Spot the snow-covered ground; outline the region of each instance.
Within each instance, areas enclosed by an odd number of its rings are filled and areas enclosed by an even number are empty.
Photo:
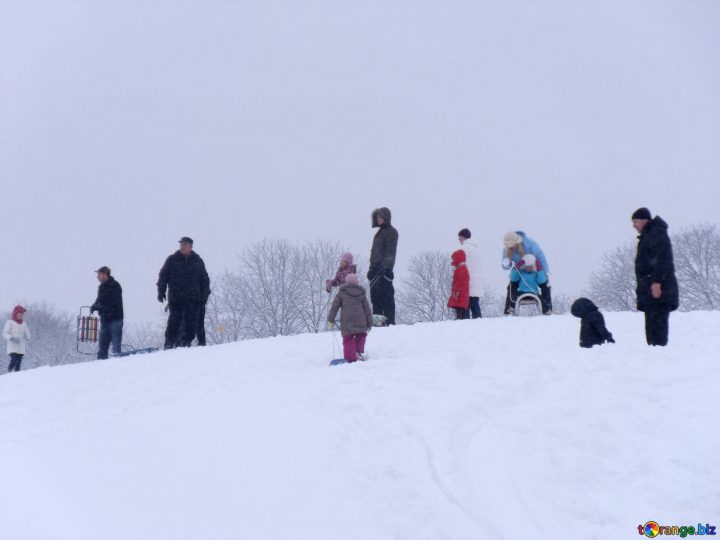
[[[55,368],[43,368],[0,377],[0,540],[221,540],[252,539],[373,540],[638,538],[637,526],[651,520],[670,525],[717,524],[720,519],[720,360],[720,313],[672,313],[670,345],[665,349],[645,346],[642,314],[608,313],[605,318],[618,343],[583,351],[577,345],[579,321],[569,316],[490,319],[376,329],[368,338],[369,362],[330,368],[334,339],[330,333],[252,341]]]

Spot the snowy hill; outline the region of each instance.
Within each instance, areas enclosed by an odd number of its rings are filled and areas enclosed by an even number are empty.
[[[377,329],[368,338],[369,362],[329,368],[333,345],[331,333],[269,339],[23,372],[0,377],[0,538],[4,540],[137,540],[334,539],[373,540],[637,538],[637,526],[651,520],[670,525],[718,524],[720,504],[720,402],[717,391],[720,386],[720,313],[673,313],[669,348],[646,347],[641,314],[609,313],[605,318],[618,343],[584,351],[576,345],[580,321],[568,316],[452,322]]]

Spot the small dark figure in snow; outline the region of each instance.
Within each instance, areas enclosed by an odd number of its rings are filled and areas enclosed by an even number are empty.
[[[451,263],[454,269],[453,278],[451,288],[451,294],[447,306],[455,310],[457,320],[469,318],[468,312],[470,297],[469,293],[470,287],[470,275],[466,263],[466,254],[464,250],[460,249],[452,253],[451,259]]]
[[[356,274],[348,274],[345,278],[345,284],[340,287],[328,313],[328,325],[331,329],[335,324],[335,318],[340,310],[341,331],[343,338],[343,351],[344,359],[348,362],[353,362],[364,359],[364,351],[367,334],[373,327],[373,319],[365,288],[360,285]]]
[[[606,342],[611,343],[616,343],[612,335],[606,327],[604,317],[595,304],[587,298],[581,297],[574,301],[571,307],[571,311],[572,315],[581,319],[580,340],[580,347],[586,348],[590,348],[595,345],[600,345]]]
[[[352,253],[346,252],[341,255],[340,262],[335,278],[326,280],[325,285],[326,292],[330,293],[333,287],[338,287],[344,284],[347,275],[357,273],[356,265],[353,264],[353,257]]]

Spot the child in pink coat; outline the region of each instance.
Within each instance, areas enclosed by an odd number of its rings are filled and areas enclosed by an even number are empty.
[[[356,265],[353,264],[353,255],[348,252],[341,254],[339,269],[338,269],[335,278],[326,280],[325,284],[325,288],[328,293],[330,293],[333,287],[338,287],[344,284],[347,276],[350,274],[356,274]]]

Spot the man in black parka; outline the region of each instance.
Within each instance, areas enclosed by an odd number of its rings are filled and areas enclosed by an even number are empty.
[[[112,277],[110,267],[102,266],[96,272],[99,283],[97,297],[90,309],[91,314],[98,311],[101,323],[97,359],[107,359],[111,342],[113,354],[119,354],[121,350],[124,317],[122,293],[121,285]]]
[[[639,232],[635,269],[637,284],[637,308],[645,313],[645,324],[646,338],[648,345],[667,346],[669,329],[669,313],[679,306],[679,296],[678,285],[675,273],[672,247],[668,232],[668,224],[658,216],[653,218],[648,208],[639,208],[631,216],[633,227]]]
[[[196,334],[200,310],[204,307],[210,293],[209,278],[203,261],[199,255],[193,251],[193,240],[188,237],[184,237],[179,240],[180,249],[167,258],[160,272],[157,284],[158,290],[158,301],[163,302],[166,297],[166,288],[169,308],[169,315],[165,335],[165,349],[171,349],[177,345],[189,347]],[[178,332],[182,323],[184,327],[183,335],[179,337]]]
[[[395,262],[398,239],[398,232],[391,224],[391,213],[388,208],[384,207],[373,210],[372,215],[372,228],[379,228],[373,240],[367,277],[370,283],[370,292],[373,314],[378,314],[386,317],[386,324],[390,325],[395,324],[395,305],[393,281],[394,277],[393,269]]]

